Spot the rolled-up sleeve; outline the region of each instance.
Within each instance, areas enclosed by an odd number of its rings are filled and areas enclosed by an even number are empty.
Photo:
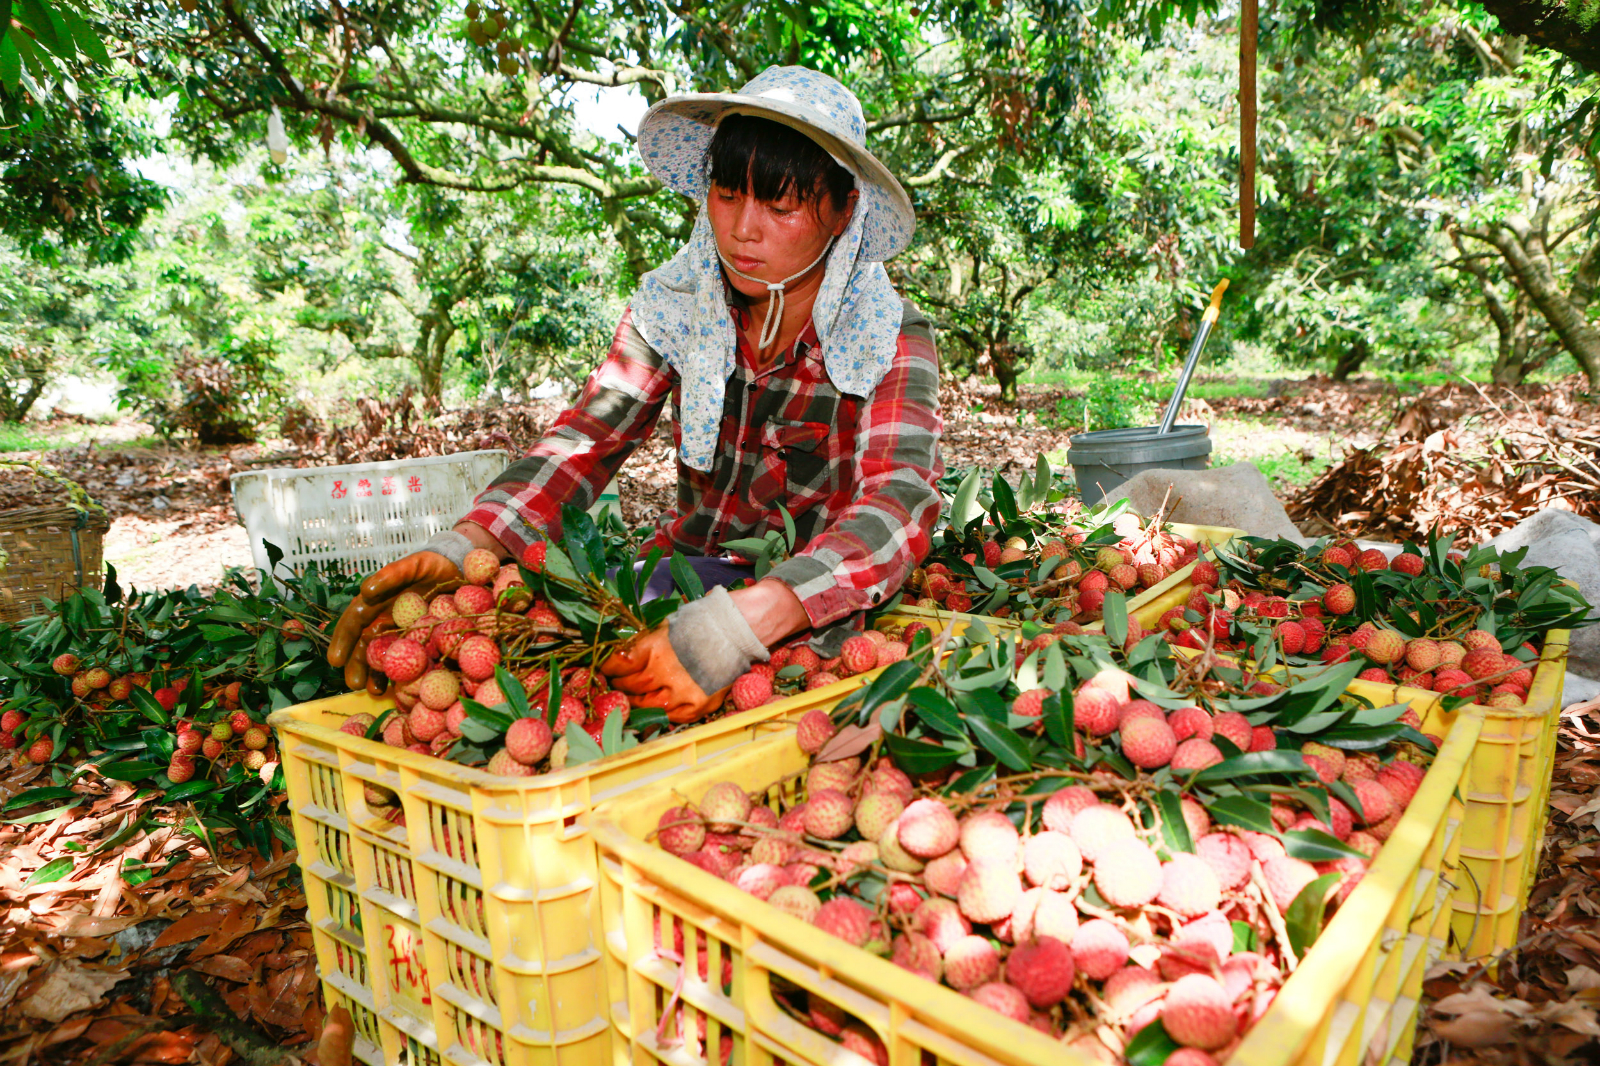
[[[621,319],[607,357],[587,380],[578,401],[561,415],[524,458],[512,464],[479,495],[463,520],[482,526],[517,557],[542,529],[551,539],[560,538],[561,506],[567,502],[586,509],[592,505],[640,441],[650,435],[675,382],[672,370],[633,327],[630,308]]]
[[[792,558],[779,563],[770,573],[796,592],[814,627],[821,627],[853,613],[870,608],[898,590],[912,569],[928,554],[942,499],[936,484],[944,471],[939,445],[943,425],[938,402],[938,363],[931,327],[918,312],[903,324],[893,365],[858,413],[853,502]]]

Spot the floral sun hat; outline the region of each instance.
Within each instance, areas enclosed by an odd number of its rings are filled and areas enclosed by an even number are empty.
[[[708,192],[707,151],[718,121],[730,114],[746,114],[784,123],[812,138],[855,177],[858,200],[853,218],[827,252],[824,277],[812,311],[829,379],[839,391],[868,398],[896,356],[902,304],[881,263],[908,247],[916,222],[910,199],[895,177],[863,145],[867,127],[858,98],[835,79],[803,67],[770,67],[734,93],[687,94],[668,98],[647,111],[638,131],[638,146],[646,166],[668,187],[700,202],[701,208],[688,243],[667,263],[644,276],[631,302],[634,325],[649,344],[679,373],[681,388],[678,416],[682,436],[681,459],[693,469],[709,471],[715,451],[727,381],[734,368],[736,334],[726,303],[722,265],[704,204]]]

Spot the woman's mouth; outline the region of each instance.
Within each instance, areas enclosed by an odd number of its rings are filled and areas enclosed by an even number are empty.
[[[746,273],[752,272],[758,269],[763,265],[763,261],[743,256],[731,256],[731,260],[736,269]]]

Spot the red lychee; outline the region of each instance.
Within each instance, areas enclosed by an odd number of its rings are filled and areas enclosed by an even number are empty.
[[[855,900],[845,896],[836,896],[821,905],[812,918],[812,924],[818,928],[858,947],[865,945],[873,935],[874,913]]]
[[[1177,851],[1161,868],[1161,886],[1157,896],[1158,902],[1166,908],[1186,917],[1194,917],[1215,909],[1220,903],[1221,886],[1219,880],[1207,862],[1201,856]]]
[[[1337,615],[1349,614],[1355,607],[1355,595],[1353,589],[1348,584],[1338,583],[1329,587],[1323,597],[1323,606],[1330,614]]]
[[[1223,1047],[1234,1039],[1238,1026],[1230,999],[1221,985],[1212,977],[1202,974],[1189,974],[1178,979],[1169,990],[1163,1002],[1160,1015],[1163,1026],[1173,1039],[1183,1045],[1209,1050]]]
[[[844,676],[851,676],[867,672],[876,668],[878,664],[878,648],[875,642],[864,636],[852,636],[845,640],[840,650],[841,670]]]
[[[1112,922],[1101,919],[1093,919],[1079,926],[1071,942],[1075,968],[1093,980],[1103,980],[1119,970],[1128,960],[1130,945],[1126,935]]]
[[[1029,882],[1034,885],[1053,890],[1066,890],[1082,871],[1081,851],[1069,835],[1048,829],[1029,838],[1024,846],[1024,869]]]
[[[1045,1009],[1061,1001],[1071,989],[1075,972],[1072,953],[1068,946],[1055,938],[1045,936],[1028,943],[1020,943],[1006,959],[1006,981],[1020,990],[1032,1007],[1039,1009]]]
[[[952,942],[943,954],[945,980],[953,987],[960,991],[967,991],[992,980],[999,974],[1000,956],[988,939],[974,935],[964,935]]]
[[[1167,765],[1172,759],[1177,745],[1173,730],[1162,720],[1140,717],[1123,723],[1119,730],[1123,753],[1134,765],[1142,769],[1151,770]]]
[[[1070,834],[1085,860],[1098,863],[1101,854],[1116,842],[1135,839],[1134,827],[1125,812],[1109,805],[1097,803],[1080,811],[1073,819]]]
[[[1286,912],[1298,894],[1318,876],[1314,867],[1301,860],[1283,856],[1267,860],[1262,865],[1263,876],[1274,901],[1281,912]]]
[[[969,855],[970,865],[962,878],[958,891],[957,901],[963,915],[973,922],[994,922],[1009,916],[1014,909],[1022,893],[1021,883],[1014,866],[1014,862],[974,859]]]

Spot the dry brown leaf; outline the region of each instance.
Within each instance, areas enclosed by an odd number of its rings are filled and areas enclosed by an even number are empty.
[[[42,983],[19,1007],[28,1016],[54,1023],[60,1022],[74,1012],[96,1006],[112,987],[129,974],[126,970],[108,970],[87,965],[77,960],[64,960],[53,964]]]

